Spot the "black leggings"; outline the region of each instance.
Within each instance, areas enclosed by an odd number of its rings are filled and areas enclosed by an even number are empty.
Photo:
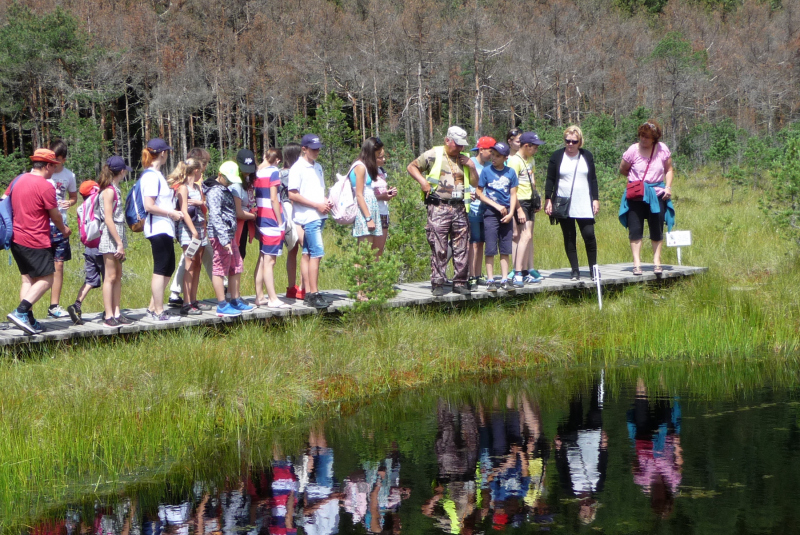
[[[627,218],[630,241],[637,241],[643,239],[644,227],[644,221],[647,220],[650,233],[650,237],[651,241],[659,242],[663,240],[663,229],[665,221],[666,207],[666,202],[659,197],[660,213],[651,213],[649,204],[642,201],[635,201],[629,200],[628,205],[629,209]]]
[[[173,243],[175,239],[167,234],[163,233],[152,236],[148,238],[151,244],[154,265],[153,270],[153,274],[167,277],[171,277],[174,272],[176,263],[175,260],[175,253]]]
[[[560,225],[564,239],[565,251],[569,260],[572,272],[579,272],[579,264],[576,244],[577,236],[575,222],[577,221],[579,229],[584,241],[590,269],[597,263],[597,245],[594,230],[594,224],[595,222],[593,218],[569,218],[559,220]]]

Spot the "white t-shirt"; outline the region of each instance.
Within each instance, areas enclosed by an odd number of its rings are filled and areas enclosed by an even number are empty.
[[[290,169],[288,180],[288,189],[297,191],[302,196],[310,201],[318,203],[325,202],[325,186],[323,170],[321,166],[315,162],[313,164],[301,157]],[[316,209],[294,202],[294,212],[293,221],[300,226],[322,219],[326,219],[327,215],[320,214]]]
[[[574,218],[594,218],[592,210],[592,203],[588,180],[588,166],[585,159],[579,155],[574,157],[570,157],[565,153],[562,159],[559,174],[558,191],[557,196],[569,197],[572,189],[572,199],[569,210],[569,217]],[[572,188],[573,176],[575,174],[575,185],[573,190]],[[576,165],[579,164],[576,175],[575,173]]]
[[[56,191],[56,197],[58,201],[67,200],[69,199],[69,193],[73,193],[77,191],[75,176],[73,172],[66,168],[63,168],[61,172],[53,174],[48,181],[53,185]],[[67,215],[68,209],[58,207],[65,225],[67,224]],[[50,225],[53,226],[52,220]]]
[[[142,197],[154,197],[156,206],[166,210],[174,210],[174,193],[161,172],[149,168],[140,175]],[[167,216],[148,214],[145,222],[144,233],[146,238],[160,234],[167,234],[173,238],[175,235],[175,223]]]

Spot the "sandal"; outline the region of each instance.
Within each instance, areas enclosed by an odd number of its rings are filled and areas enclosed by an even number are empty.
[[[653,273],[656,274],[662,274],[663,272],[662,266],[660,265],[655,265],[653,269]]]
[[[637,276],[641,276],[643,273],[640,267],[634,267],[632,273],[633,271],[633,275]]]
[[[281,301],[279,301],[279,304],[275,305],[270,305],[268,302],[266,305],[267,308],[274,309],[290,309],[291,305],[288,304]]]

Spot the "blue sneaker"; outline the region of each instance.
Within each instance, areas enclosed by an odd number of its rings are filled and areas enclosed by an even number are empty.
[[[35,328],[31,323],[29,319],[27,314],[19,313],[16,309],[8,314],[7,318],[10,322],[14,324],[26,333],[32,335],[39,334]]]
[[[512,279],[514,278],[516,274],[514,270],[511,270],[508,274],[508,279]]]
[[[230,305],[235,309],[242,312],[253,310],[255,307],[252,305],[247,304],[243,301],[237,298],[230,301]]]
[[[543,277],[539,276],[539,278],[532,274],[536,272],[530,272],[532,273],[528,275],[522,280],[527,284],[538,283],[543,281]]]
[[[524,283],[523,279],[521,275],[518,275],[513,278],[513,287],[516,288],[522,288],[524,287]]]
[[[243,313],[241,311],[232,306],[232,302],[226,302],[223,304],[218,304],[216,309],[216,313],[218,317],[236,317],[241,315]]]

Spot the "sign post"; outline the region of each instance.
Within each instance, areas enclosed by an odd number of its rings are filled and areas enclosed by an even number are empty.
[[[601,280],[601,276],[599,267],[596,263],[593,267],[593,276],[595,280],[597,290],[598,300],[599,309],[602,310],[602,299]]]
[[[678,264],[682,266],[681,255],[681,247],[685,247],[690,246],[692,242],[691,231],[685,230],[687,231],[673,231],[667,233],[667,247],[677,247],[677,252]]]

